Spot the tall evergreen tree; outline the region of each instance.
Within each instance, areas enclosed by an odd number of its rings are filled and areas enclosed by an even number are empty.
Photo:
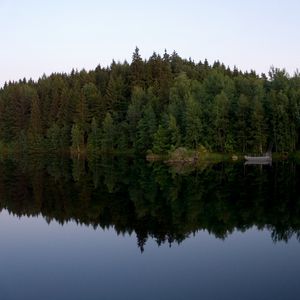
[[[185,119],[186,128],[185,129],[185,143],[187,147],[194,149],[198,147],[201,142],[202,134],[202,122],[201,109],[199,103],[196,102],[193,98],[189,98],[186,104]]]
[[[73,151],[78,153],[79,154],[84,148],[84,136],[82,128],[77,124],[73,124],[71,133],[72,141],[72,149]]]
[[[31,107],[30,122],[28,134],[29,136],[29,141],[32,146],[32,150],[36,151],[40,151],[42,147],[43,139],[43,126],[42,121],[41,108],[40,101],[37,94],[35,90],[32,91],[31,100]]]
[[[266,147],[267,139],[267,126],[265,120],[265,116],[263,107],[261,102],[257,99],[256,98],[253,105],[253,109],[251,117],[251,123],[252,147],[253,151],[261,154],[265,151]]]
[[[236,113],[235,132],[236,130],[236,146],[241,152],[245,152],[247,148],[247,144],[249,143],[249,136],[250,136],[249,132],[250,128],[249,129],[250,108],[250,104],[248,98],[243,94],[242,93],[239,97],[237,104]]]
[[[174,149],[180,146],[182,138],[180,132],[180,131],[177,125],[176,118],[171,114],[169,115],[168,126],[168,133],[170,141],[171,147],[175,148]]]
[[[140,87],[144,88],[145,86],[145,79],[144,81],[145,74],[145,70],[144,63],[139,52],[139,48],[137,46],[132,56],[132,62],[130,66],[130,72],[131,88]]]
[[[216,149],[223,152],[227,150],[229,146],[227,142],[231,142],[228,138],[229,132],[228,133],[229,125],[229,120],[228,116],[229,110],[229,100],[224,92],[221,93],[215,97],[213,110],[214,108],[214,121],[215,139],[215,143]]]
[[[91,130],[88,137],[88,147],[90,151],[99,151],[101,148],[101,131],[98,125],[95,117],[93,117],[91,125]]]
[[[116,130],[113,119],[110,113],[107,113],[102,125],[102,134],[101,145],[102,151],[107,152],[112,152],[114,149],[115,136]]]
[[[137,148],[141,150],[146,150],[151,149],[153,142],[153,137],[156,131],[156,117],[152,107],[150,103],[145,109],[143,115],[138,124],[138,130],[137,135],[138,133],[137,142]]]

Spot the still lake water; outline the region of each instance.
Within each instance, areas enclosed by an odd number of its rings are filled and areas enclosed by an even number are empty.
[[[275,163],[271,166],[245,166],[240,163],[207,164],[197,171],[171,168],[159,163],[152,164],[136,159],[114,158],[103,158],[86,161],[53,157],[46,159],[8,159],[0,161],[0,299],[41,299],[46,300],[77,299],[213,299],[300,299],[300,164],[284,161]]]

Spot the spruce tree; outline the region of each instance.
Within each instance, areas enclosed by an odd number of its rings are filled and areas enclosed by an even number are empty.
[[[109,112],[107,113],[102,125],[102,131],[101,148],[103,152],[109,152],[107,153],[113,152],[114,148],[115,135],[116,131],[116,130],[113,119],[110,113]]]

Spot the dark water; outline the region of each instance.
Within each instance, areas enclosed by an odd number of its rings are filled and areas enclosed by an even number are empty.
[[[181,167],[171,168],[159,163],[151,164],[142,160],[122,158],[103,158],[88,160],[70,160],[53,157],[45,159],[8,159],[0,161],[0,299],[54,299],[262,299],[299,299],[300,249],[300,164],[284,161],[264,167],[225,163],[204,166],[198,170],[186,170]]]

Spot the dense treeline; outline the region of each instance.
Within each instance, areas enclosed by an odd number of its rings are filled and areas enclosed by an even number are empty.
[[[233,164],[223,163],[207,165],[202,171],[198,170],[184,175],[180,175],[171,171],[165,164],[148,164],[143,160],[130,160],[122,158],[106,157],[94,157],[87,161],[79,159],[68,160],[59,156],[42,159],[35,157],[15,162],[10,160],[0,161],[0,209],[7,209],[11,214],[33,216],[42,215],[47,221],[56,220],[62,224],[69,221],[73,221],[95,227],[112,228],[119,234],[136,233],[139,247],[143,248],[148,238],[154,238],[158,244],[180,242],[190,235],[200,230],[206,230],[217,237],[224,239],[236,230],[244,231],[256,226],[260,229],[268,229],[274,241],[282,240],[286,241],[295,236],[300,240],[300,195],[299,191],[300,165],[283,161],[274,163],[272,167],[251,166],[245,169],[243,164]]]
[[[263,74],[259,77],[254,71],[242,72],[235,68],[232,70],[217,61],[210,66],[207,61],[196,63],[191,60],[182,59],[175,52],[170,56],[166,51],[162,57],[155,53],[147,60],[142,60],[137,47],[130,63],[113,63],[105,68],[99,66],[93,71],[73,71],[69,74],[53,74],[48,77],[44,76],[36,82],[32,80],[6,83],[0,91],[0,140],[3,146],[22,151],[65,151],[70,149],[74,152],[110,152],[134,150],[142,154],[151,149],[154,153],[164,153],[179,147],[193,149],[204,148],[210,151],[227,152],[235,151],[256,153],[265,151],[271,142],[274,146],[273,150],[280,152],[297,150],[300,146],[300,76],[297,72],[292,78],[283,70],[271,68],[268,77]]]

